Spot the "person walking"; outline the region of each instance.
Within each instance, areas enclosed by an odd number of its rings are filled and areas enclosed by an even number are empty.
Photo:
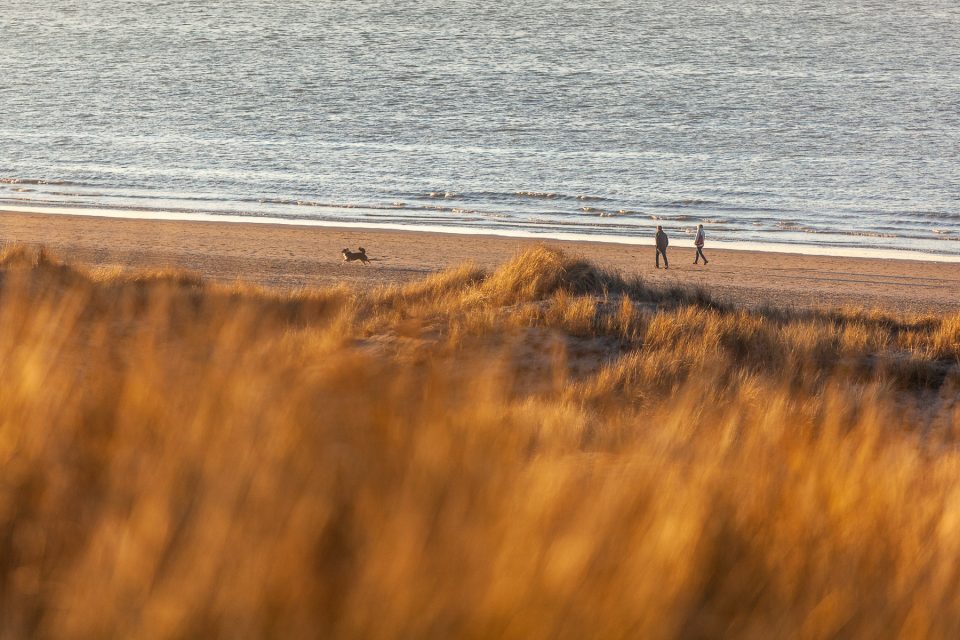
[[[703,258],[704,265],[708,264],[708,261],[706,257],[703,253],[703,248],[705,240],[705,233],[702,224],[698,224],[697,234],[695,241],[696,252],[694,264],[698,264],[698,259]]]
[[[661,254],[663,257],[665,270],[669,268],[666,252],[669,242],[668,236],[663,230],[661,225],[658,225],[656,235],[656,269],[660,268],[659,262]]]

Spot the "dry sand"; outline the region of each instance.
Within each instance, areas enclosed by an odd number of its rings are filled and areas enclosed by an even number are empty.
[[[493,236],[262,224],[162,221],[0,212],[0,243],[44,244],[64,259],[94,266],[117,265],[137,268],[171,266],[195,271],[207,279],[221,282],[244,281],[285,288],[345,283],[366,286],[407,281],[468,261],[490,269],[508,259],[520,249],[541,241]],[[671,270],[655,270],[653,247],[591,242],[546,241],[627,276],[639,275],[651,284],[689,284],[703,286],[720,299],[750,306],[766,304],[783,307],[835,307],[851,305],[905,312],[960,311],[960,264],[872,258],[823,257],[795,254],[705,249],[711,261],[708,267],[692,265],[694,250],[686,237],[670,247]],[[341,262],[341,248],[364,246],[373,261],[368,265]]]

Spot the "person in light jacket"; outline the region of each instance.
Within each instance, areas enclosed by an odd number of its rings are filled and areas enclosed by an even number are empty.
[[[658,225],[656,235],[656,254],[655,258],[656,262],[656,269],[660,268],[659,261],[661,254],[663,257],[665,270],[669,268],[666,252],[669,242],[668,236],[663,230],[661,225]]]
[[[697,234],[695,241],[696,252],[694,264],[698,264],[699,258],[703,258],[704,265],[708,264],[708,261],[706,257],[703,253],[703,248],[705,240],[705,233],[702,224],[698,224]]]

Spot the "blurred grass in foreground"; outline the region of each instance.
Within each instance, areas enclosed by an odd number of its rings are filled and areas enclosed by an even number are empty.
[[[490,275],[468,266],[404,286],[366,292],[340,288],[283,294],[245,286],[212,286],[185,272],[90,271],[62,264],[41,250],[13,247],[0,256],[0,635],[56,637],[417,637],[612,638],[715,637],[960,637],[960,316],[903,318],[856,310],[799,314],[724,308],[699,291],[652,289],[546,247],[528,251]]]

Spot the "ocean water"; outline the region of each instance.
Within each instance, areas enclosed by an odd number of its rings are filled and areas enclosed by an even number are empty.
[[[552,235],[650,237],[657,223],[681,238],[703,222],[712,241],[790,245],[800,250],[884,248],[960,257],[960,5],[954,0],[578,1],[343,0],[293,1],[2,0],[0,12],[0,209],[60,208],[122,211],[124,215],[175,215],[401,225]]]

